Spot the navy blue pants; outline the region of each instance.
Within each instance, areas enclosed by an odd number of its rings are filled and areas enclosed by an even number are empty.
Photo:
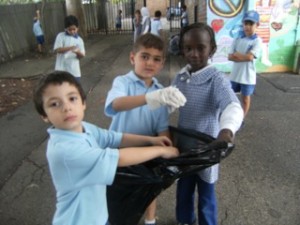
[[[196,222],[196,217],[194,207],[195,191],[196,185],[198,192],[198,217],[199,225],[217,225],[217,203],[215,193],[215,189],[214,184],[210,184],[204,181],[197,175],[193,175],[191,176],[185,177],[178,180],[177,184],[176,203],[176,218],[179,223],[188,224],[192,224]]]

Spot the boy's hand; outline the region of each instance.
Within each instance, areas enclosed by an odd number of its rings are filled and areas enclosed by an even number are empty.
[[[155,91],[148,93],[145,95],[146,101],[150,108],[153,110],[160,107],[160,106],[165,105],[169,106],[173,108],[178,108],[185,105],[186,101],[186,99],[184,95],[180,92],[178,88],[171,86],[166,88]]]
[[[172,146],[172,142],[168,137],[164,136],[156,136],[158,137],[153,137],[151,141],[151,144],[154,146]]]
[[[76,52],[80,51],[79,50],[79,49],[76,45],[74,46],[70,46],[70,50],[75,53]]]
[[[161,150],[163,151],[161,157],[166,159],[173,158],[179,156],[179,152],[177,148],[173,147],[165,147]]]

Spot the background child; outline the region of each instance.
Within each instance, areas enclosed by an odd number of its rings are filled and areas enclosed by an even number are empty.
[[[157,10],[156,12],[155,10],[155,16],[151,22],[151,33],[155,35],[160,36],[164,41],[163,32],[163,31],[161,19],[161,11]]]
[[[143,7],[141,8],[142,22],[142,29],[141,33],[144,34],[145,34],[151,31],[151,22],[150,13],[147,7]]]
[[[57,54],[56,57],[55,70],[62,71],[66,71],[72,74],[79,82],[81,75],[80,64],[79,60],[85,56],[85,52],[84,43],[82,39],[78,34],[79,26],[78,20],[75,16],[71,15],[66,17],[64,22],[65,24],[65,31],[58,34],[55,41],[54,46],[54,50]]]
[[[134,27],[134,43],[141,34],[142,28],[142,18],[140,10],[136,10],[135,13],[135,17],[133,21]]]
[[[120,33],[122,26],[122,10],[118,10],[118,13],[116,17],[116,27],[117,31],[119,31]]]
[[[41,26],[40,21],[40,12],[38,9],[36,12],[36,16],[34,18],[33,28],[33,32],[36,38],[38,45],[37,44],[38,50],[39,51],[37,52],[42,53],[42,47],[45,41],[44,38],[44,33]]]
[[[262,48],[262,40],[255,34],[258,24],[259,26],[259,14],[255,11],[249,11],[244,14],[243,20],[243,28],[244,32],[243,36],[234,40],[231,47],[228,57],[229,60],[233,61],[233,65],[232,70],[230,76],[232,87],[235,92],[241,92],[241,96],[244,113],[245,118],[250,108],[251,96],[254,92],[255,87],[256,83],[256,73],[255,60],[258,56]]]
[[[189,21],[188,16],[187,9],[186,5],[183,5],[182,7],[181,22],[181,27],[185,27],[189,25]]]
[[[153,137],[125,134],[105,130],[83,121],[84,116],[84,112],[86,108],[84,91],[77,80],[70,74],[62,71],[58,71],[50,74],[42,79],[38,85],[34,93],[34,102],[37,111],[45,122],[53,124],[48,130],[50,136],[47,147],[47,158],[52,178],[56,191],[57,201],[55,214],[53,220],[53,224],[70,224],[74,225],[91,224],[107,224],[108,216],[106,197],[106,185],[112,184],[116,171],[116,166],[127,166],[140,163],[158,157],[168,158],[177,156],[178,152],[176,148],[170,147],[171,141],[166,137]],[[153,147],[144,147],[126,148],[118,150],[119,147],[138,146],[145,146],[148,145],[161,145]]]
[[[232,142],[234,134],[240,126],[243,116],[243,112],[239,102],[231,87],[229,79],[214,67],[208,64],[209,58],[213,56],[217,48],[214,33],[211,27],[202,23],[195,23],[183,28],[180,34],[180,48],[182,53],[188,64],[176,76],[173,83],[183,93],[187,100],[186,104],[179,109],[178,127],[194,130],[205,133],[216,138],[220,141]],[[194,211],[194,194],[195,188],[197,185],[198,197],[198,224],[217,225],[217,206],[214,185],[218,178],[218,164],[191,176],[179,179],[177,184],[176,205],[176,217],[179,224],[193,224],[197,221]]]
[[[133,50],[130,54],[130,63],[134,66],[134,70],[122,76],[118,76],[114,79],[112,87],[108,94],[105,105],[105,115],[112,117],[112,122],[109,129],[116,131],[153,136],[169,136],[168,127],[168,111],[166,107],[158,107],[162,105],[169,105],[175,109],[185,104],[185,98],[176,88],[172,87],[161,89],[162,87],[155,77],[163,67],[165,58],[164,45],[163,41],[157,36],[148,33],[138,38],[134,45]],[[156,204],[155,199],[146,210],[145,219],[145,224],[156,224],[155,218]]]

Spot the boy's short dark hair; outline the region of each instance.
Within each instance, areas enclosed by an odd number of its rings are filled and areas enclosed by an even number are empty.
[[[78,19],[74,16],[72,15],[70,15],[66,17],[65,18],[64,22],[65,28],[71,27],[69,26],[75,25],[77,28],[79,25]]]
[[[146,33],[138,37],[136,41],[133,46],[133,51],[134,53],[138,52],[141,47],[148,48],[153,48],[163,52],[163,55],[165,55],[165,48],[164,41],[158,36],[150,33]]]
[[[159,10],[155,11],[155,15],[154,13],[155,17],[161,17],[162,14],[161,11],[160,12]]]
[[[46,88],[50,85],[60,85],[64,82],[66,82],[76,87],[79,92],[80,96],[81,96],[82,102],[85,102],[86,96],[82,87],[75,77],[69,73],[64,71],[55,71],[41,78],[38,84],[35,88],[33,94],[33,101],[36,109],[38,113],[42,116],[47,116],[44,109],[43,104],[43,94]]]

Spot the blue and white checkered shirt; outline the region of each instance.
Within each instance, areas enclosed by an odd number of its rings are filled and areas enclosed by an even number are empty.
[[[193,73],[189,73],[190,66],[188,65],[178,73],[173,82],[174,85],[183,93],[187,100],[185,106],[179,109],[179,114],[178,127],[196,130],[205,133],[216,138],[220,130],[220,117],[225,108],[233,102],[239,103],[239,101],[232,89],[230,83],[229,78],[212,66],[208,66],[200,70]],[[206,182],[213,183],[218,179],[218,169],[219,165],[215,165],[199,172],[200,177]]]

